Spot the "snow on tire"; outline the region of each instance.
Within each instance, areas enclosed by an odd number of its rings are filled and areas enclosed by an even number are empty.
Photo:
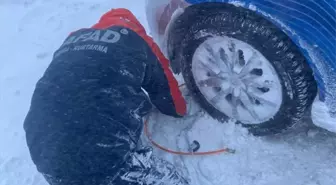
[[[305,112],[311,105],[316,94],[317,88],[312,72],[305,59],[297,47],[287,35],[269,21],[250,10],[223,3],[202,3],[188,7],[185,12],[170,26],[168,44],[168,54],[171,60],[174,72],[182,72],[187,87],[191,90],[196,101],[215,119],[224,122],[231,118],[235,119],[252,133],[260,136],[280,133],[288,128],[301,121]]]

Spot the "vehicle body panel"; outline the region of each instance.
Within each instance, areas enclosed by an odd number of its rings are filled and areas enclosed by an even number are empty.
[[[165,41],[169,23],[174,21],[174,12],[179,12],[190,5],[209,2],[216,2],[227,3],[246,8],[256,12],[272,22],[289,36],[299,48],[310,66],[313,70],[315,79],[318,85],[319,90],[319,94],[315,101],[316,103],[321,102],[328,108],[327,113],[331,118],[336,120],[336,0],[246,0],[147,0],[147,15],[151,33],[155,41],[159,43],[161,47],[165,47]],[[166,53],[165,48],[161,48]]]

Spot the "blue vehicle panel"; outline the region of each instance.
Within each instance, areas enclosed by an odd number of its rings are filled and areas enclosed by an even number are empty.
[[[336,0],[185,0],[191,4],[195,4],[207,2],[221,2],[234,4],[253,10],[267,18],[284,31],[297,45],[305,56],[314,73],[315,78],[318,84],[320,100],[325,101],[332,112],[336,110]]]

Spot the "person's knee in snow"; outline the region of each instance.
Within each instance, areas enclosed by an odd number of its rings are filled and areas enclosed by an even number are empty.
[[[53,60],[37,84],[31,102],[30,109],[24,122],[27,142],[33,162],[37,165],[37,170],[44,174],[50,183],[59,185],[86,184],[100,184],[119,180],[129,184],[148,184],[145,179],[158,173],[160,177],[169,176],[171,181],[165,184],[187,184],[183,177],[178,174],[169,163],[160,161],[148,151],[141,151],[135,152],[143,126],[142,117],[150,112],[153,103],[162,113],[176,117],[182,117],[186,112],[186,104],[178,88],[178,84],[169,68],[169,63],[153,40],[147,35],[143,27],[133,14],[125,9],[113,9],[102,16],[98,23],[92,27],[79,30],[71,33],[54,55]],[[126,176],[130,177],[128,170],[137,169],[143,178],[130,181]],[[137,168],[134,162],[142,162],[142,168]],[[146,89],[149,98],[141,89]],[[155,166],[161,165],[161,171]],[[150,168],[144,167],[145,162]],[[145,154],[149,156],[140,158]],[[161,164],[153,164],[157,162]]]

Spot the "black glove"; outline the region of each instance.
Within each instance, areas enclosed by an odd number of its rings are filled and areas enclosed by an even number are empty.
[[[153,53],[152,55],[148,55],[148,61],[146,69],[145,76],[142,86],[148,93],[151,101],[157,108],[161,112],[168,115],[176,117],[181,117],[185,115],[186,111],[186,103],[178,86],[178,84],[171,71],[169,67],[169,62],[164,56],[161,52],[157,45],[154,43],[150,37],[146,37],[147,43],[150,43],[151,49],[150,47],[148,53]]]

